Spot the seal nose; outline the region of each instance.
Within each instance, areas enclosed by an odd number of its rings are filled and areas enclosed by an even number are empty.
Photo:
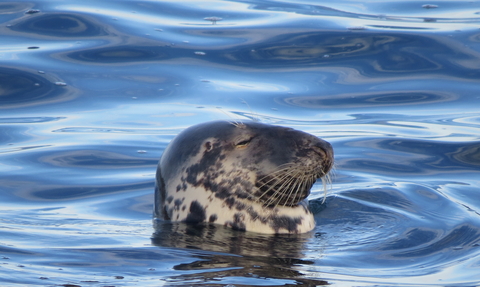
[[[321,156],[327,158],[333,158],[333,149],[330,143],[322,140],[320,141],[315,143],[312,147],[313,150]]]
[[[315,153],[319,154],[320,158],[323,159],[324,163],[324,168],[323,170],[325,174],[330,170],[333,164],[334,155],[333,148],[330,143],[326,141],[321,140],[317,142],[311,147]]]

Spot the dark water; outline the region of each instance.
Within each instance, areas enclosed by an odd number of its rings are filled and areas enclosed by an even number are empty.
[[[0,2],[0,285],[154,286],[165,285],[246,286],[334,285],[339,286],[478,286],[480,281],[480,3],[476,1],[321,1],[38,1]],[[167,143],[182,129],[207,120],[251,118],[304,130],[332,142],[336,155],[336,170],[326,203],[322,205],[322,184],[315,184],[311,198],[318,226],[312,233],[295,236],[272,236],[238,232],[213,226],[195,228],[181,224],[151,224],[155,166]]]

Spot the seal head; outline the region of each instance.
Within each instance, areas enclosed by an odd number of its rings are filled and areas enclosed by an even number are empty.
[[[165,150],[157,167],[154,218],[191,223],[207,222],[221,224],[235,229],[265,233],[302,233],[314,229],[315,223],[305,199],[316,180],[327,175],[333,164],[333,149],[329,143],[310,134],[289,128],[253,122],[234,123],[215,121],[192,126],[175,137]]]

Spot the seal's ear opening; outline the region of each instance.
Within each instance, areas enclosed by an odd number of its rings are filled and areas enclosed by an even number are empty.
[[[205,152],[208,152],[212,150],[213,146],[211,142],[209,141],[207,141],[204,145],[205,148]]]

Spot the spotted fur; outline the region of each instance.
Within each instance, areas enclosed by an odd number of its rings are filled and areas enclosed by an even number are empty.
[[[316,224],[305,199],[309,195],[311,187],[316,180],[325,176],[333,165],[333,149],[329,143],[309,134],[288,128],[252,122],[236,124],[217,121],[193,126],[180,133],[169,145],[162,156],[157,169],[154,216],[161,219],[191,223],[215,223],[239,230],[267,233],[303,233],[312,230]]]

